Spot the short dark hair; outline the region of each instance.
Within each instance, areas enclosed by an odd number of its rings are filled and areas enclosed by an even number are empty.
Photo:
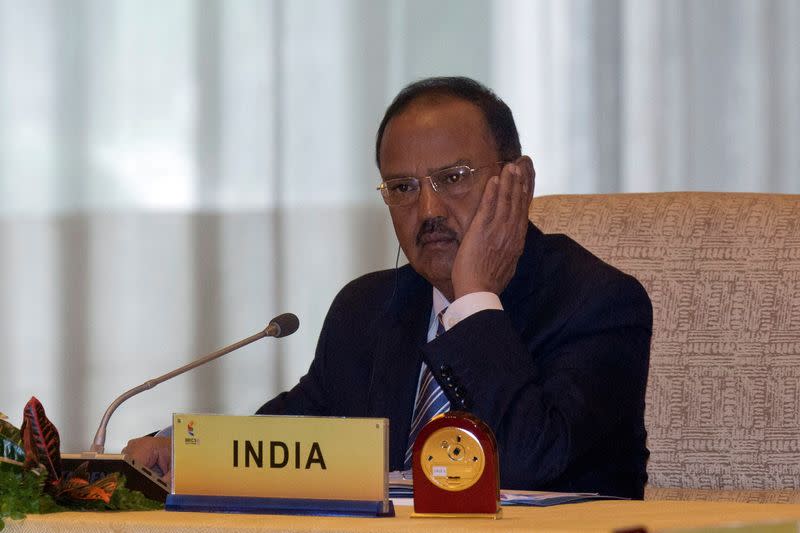
[[[450,96],[467,101],[477,106],[483,114],[501,159],[511,161],[521,156],[521,148],[518,134],[511,110],[495,93],[481,83],[466,77],[432,77],[417,81],[405,87],[394,99],[387,109],[378,129],[376,140],[376,164],[380,169],[380,149],[385,129],[389,121],[405,109],[412,101],[425,96]]]

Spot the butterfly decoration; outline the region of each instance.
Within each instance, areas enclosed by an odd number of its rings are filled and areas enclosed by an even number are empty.
[[[100,500],[108,504],[119,482],[118,475],[114,473],[101,478],[94,482],[89,483],[88,462],[84,462],[73,472],[68,477],[62,478],[56,488],[55,497],[56,501],[63,501],[67,500],[73,502],[81,501]]]

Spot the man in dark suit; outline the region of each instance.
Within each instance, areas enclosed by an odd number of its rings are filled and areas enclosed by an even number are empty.
[[[295,387],[262,406],[258,413],[389,417],[391,469],[409,468],[412,438],[433,414],[455,408],[472,412],[494,429],[499,448],[501,484],[504,488],[592,492],[641,498],[646,477],[646,450],[643,418],[652,320],[650,301],[639,282],[604,263],[564,235],[543,235],[527,218],[536,175],[530,158],[522,155],[514,120],[508,107],[484,86],[466,78],[433,78],[410,85],[390,105],[377,133],[376,157],[381,176],[380,191],[389,209],[398,240],[411,265],[366,275],[348,284],[337,296],[326,318],[311,368]],[[164,455],[133,440],[128,451],[146,463]]]

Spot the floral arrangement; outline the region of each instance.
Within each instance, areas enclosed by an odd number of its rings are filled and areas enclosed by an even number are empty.
[[[115,473],[90,482],[87,463],[83,463],[76,471],[64,475],[61,468],[60,439],[57,429],[47,418],[42,404],[34,396],[23,409],[23,422],[19,430],[0,412],[0,531],[4,528],[3,518],[21,519],[27,514],[32,514],[80,510],[150,510],[163,508],[163,504],[146,498],[141,493],[124,488],[124,477]]]

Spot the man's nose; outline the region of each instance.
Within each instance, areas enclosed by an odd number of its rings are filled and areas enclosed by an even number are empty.
[[[418,201],[419,203],[420,214],[425,218],[446,216],[446,207],[442,199],[441,195],[434,190],[430,179],[426,178],[421,181]]]

